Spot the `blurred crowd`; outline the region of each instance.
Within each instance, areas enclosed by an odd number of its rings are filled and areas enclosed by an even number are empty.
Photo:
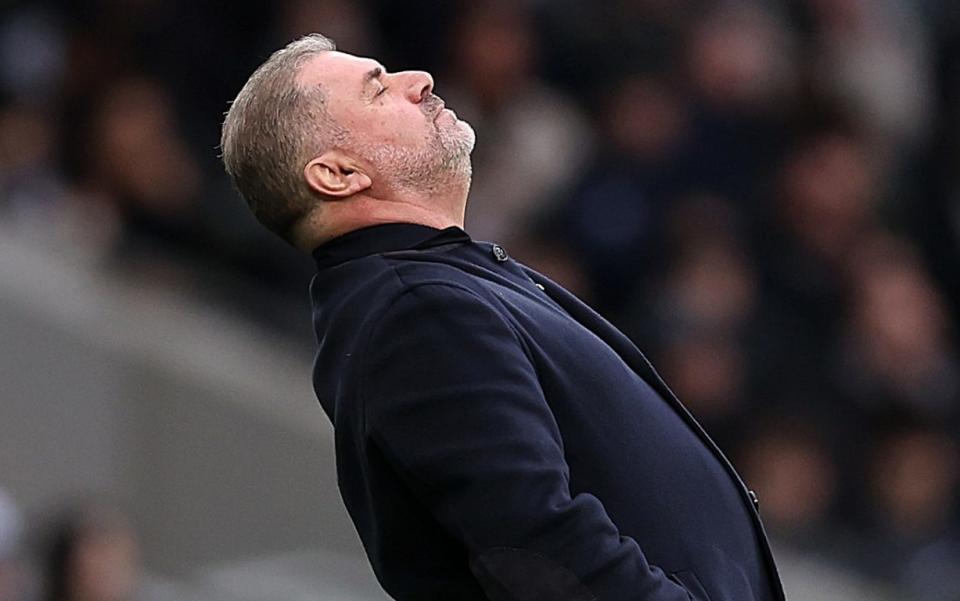
[[[139,542],[131,525],[120,511],[104,500],[88,499],[58,510],[47,517],[48,521],[34,536],[38,557],[28,557],[25,551],[24,517],[11,498],[0,489],[0,601],[131,601],[135,599],[147,601],[140,563]]]
[[[52,0],[8,3],[0,19],[0,218],[73,261],[91,262],[149,285],[182,289],[297,338],[309,331],[306,288],[313,266],[255,224],[221,172],[217,147],[222,114],[253,68],[274,49],[303,34],[320,30],[347,52],[378,57],[390,70],[427,69],[435,75],[437,93],[478,131],[466,230],[476,239],[492,240],[575,291],[636,340],[758,493],[765,522],[778,545],[885,584],[918,601],[960,599],[960,362],[957,319],[960,298],[960,9],[951,0],[608,0],[389,2],[385,0],[297,0],[221,3],[179,0]]]

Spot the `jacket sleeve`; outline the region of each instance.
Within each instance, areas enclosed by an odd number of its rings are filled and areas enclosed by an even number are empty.
[[[561,434],[540,386],[534,366],[516,332],[496,310],[467,289],[451,284],[425,284],[407,291],[381,317],[366,346],[363,400],[368,440],[377,446],[400,476],[429,509],[437,521],[468,548],[471,570],[493,601],[689,601],[687,591],[649,563],[635,540],[621,536],[597,498],[585,492],[571,497]]]

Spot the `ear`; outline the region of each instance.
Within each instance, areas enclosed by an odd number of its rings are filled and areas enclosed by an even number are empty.
[[[327,197],[338,199],[345,198],[371,187],[373,181],[362,169],[355,159],[339,151],[333,150],[324,153],[308,162],[304,168],[304,176],[309,187],[314,191]]]

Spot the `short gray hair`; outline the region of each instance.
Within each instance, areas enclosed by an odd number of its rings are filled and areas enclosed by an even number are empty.
[[[298,70],[308,58],[337,48],[332,40],[320,34],[310,34],[294,41],[271,55],[250,77],[231,104],[223,124],[221,141],[222,159],[228,174],[258,220],[266,227],[292,244],[293,227],[315,207],[318,199],[308,188],[302,174],[303,167],[308,161],[345,134],[330,118],[325,107],[326,97],[321,87],[303,88],[297,81]]]

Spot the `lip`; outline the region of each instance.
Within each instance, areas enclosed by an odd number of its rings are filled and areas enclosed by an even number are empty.
[[[436,120],[444,111],[449,109],[445,109],[445,102],[441,101],[435,115],[434,114],[433,120],[436,121]]]

